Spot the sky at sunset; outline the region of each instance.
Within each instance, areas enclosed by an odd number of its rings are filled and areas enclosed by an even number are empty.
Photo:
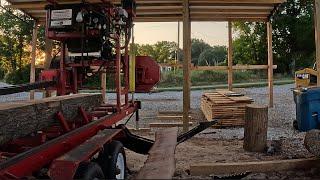
[[[178,42],[178,25],[177,21],[172,23],[136,23],[135,28],[135,42],[141,44],[153,44],[159,41],[173,41]],[[227,45],[228,39],[228,31],[226,22],[192,22],[192,38],[202,39],[211,45]],[[180,23],[180,47],[182,47],[182,41],[183,43],[182,36],[183,38],[182,31],[182,23]]]

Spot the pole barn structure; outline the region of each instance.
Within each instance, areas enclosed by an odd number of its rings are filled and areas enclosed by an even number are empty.
[[[272,28],[270,20],[280,4],[286,0],[136,0],[137,4],[137,13],[136,22],[183,22],[183,48],[184,56],[183,71],[184,75],[183,100],[183,112],[184,132],[189,129],[190,94],[191,84],[190,78],[191,70],[228,70],[228,81],[229,89],[232,89],[232,78],[233,70],[248,70],[253,69],[268,70],[269,100],[269,106],[273,108],[273,69],[277,67],[273,65],[272,36]],[[197,67],[192,69],[191,64],[191,21],[224,21],[229,22],[229,41],[228,66],[206,67]],[[231,26],[233,21],[258,22],[264,22],[267,24],[268,44],[268,65],[253,65],[233,66],[232,59],[232,33]],[[12,4],[7,7],[18,9],[26,13],[36,21],[35,32],[38,24],[44,24],[46,17],[46,12],[44,9],[47,4],[55,2],[59,4],[78,3],[83,2],[82,0],[28,0],[6,0]],[[317,51],[318,69],[320,69],[320,55],[319,40],[317,42]],[[109,0],[86,0],[85,2],[94,3],[101,3]],[[319,39],[319,31],[320,18],[316,18],[317,26],[316,31]],[[318,8],[316,17],[320,17],[319,8],[320,4],[319,0],[315,0]],[[34,63],[35,56],[32,56],[32,63]],[[120,0],[114,0],[115,3],[120,3]],[[33,68],[30,72],[34,72]],[[33,77],[29,80],[33,81]],[[34,68],[33,64],[31,67]]]

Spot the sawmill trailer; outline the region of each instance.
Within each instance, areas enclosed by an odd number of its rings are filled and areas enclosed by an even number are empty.
[[[129,46],[135,14],[136,4],[134,0],[122,0],[121,6],[116,6],[109,1],[103,1],[96,3],[60,4],[56,1],[48,0],[46,20],[46,36],[60,43],[60,58],[57,68],[53,67],[40,73],[38,82],[27,84],[0,88],[0,95],[10,94],[38,89],[44,89],[48,92],[56,91],[59,97],[73,97],[90,77],[106,73],[114,78],[116,102],[112,103],[102,103],[90,110],[78,105],[75,118],[69,120],[64,113],[69,109],[63,109],[55,113],[54,124],[33,129],[28,135],[23,135],[13,138],[6,139],[5,143],[0,144],[0,179],[42,178],[61,179],[125,179],[127,170],[124,147],[140,154],[147,154],[153,145],[154,141],[131,134],[124,124],[119,126],[119,122],[127,118],[128,122],[135,113],[137,122],[139,118],[139,110],[142,104],[134,99],[129,93],[140,92],[149,92],[160,81],[160,67],[149,57],[135,57],[129,55]],[[202,123],[197,127],[188,132],[177,137],[177,142],[181,143],[191,137],[215,123],[215,122]],[[31,100],[31,104],[37,102]]]

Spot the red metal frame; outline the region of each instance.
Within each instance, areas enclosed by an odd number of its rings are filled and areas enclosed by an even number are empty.
[[[15,156],[0,164],[0,179],[4,179],[13,178],[19,179],[24,177],[31,176],[42,168],[49,165],[52,161],[69,152],[94,136],[100,131],[104,129],[109,128],[127,116],[137,111],[140,103],[136,102],[132,104],[127,109],[117,113],[111,115],[107,115],[103,117],[98,120],[90,122],[90,123],[77,128],[65,134],[59,136],[39,146],[36,146],[24,152],[17,154],[14,153]],[[88,160],[91,156],[81,157]],[[29,140],[30,141],[34,140],[34,138],[30,137]],[[70,172],[65,171],[66,175]],[[25,144],[26,140],[22,143]],[[56,132],[58,136],[59,133]]]
[[[66,63],[66,40],[69,39],[83,37],[77,32],[60,33],[55,33],[47,29],[46,33],[49,38],[61,41],[60,65],[59,69],[43,71],[40,76],[40,80],[44,81],[48,80],[50,81],[57,80],[57,86],[47,90],[57,90],[57,95],[64,95],[72,93],[77,93],[85,78],[81,70],[93,66],[99,66],[105,69],[113,69],[115,74],[116,96],[116,104],[104,104],[96,108],[91,113],[85,112],[84,108],[79,107],[79,118],[72,122],[68,121],[61,112],[57,112],[56,117],[60,124],[50,127],[26,137],[16,139],[0,147],[0,179],[20,179],[25,177],[32,176],[44,168],[50,168],[49,176],[54,179],[72,179],[79,163],[85,161],[89,161],[91,157],[101,149],[103,145],[115,139],[124,138],[125,134],[122,129],[112,129],[112,126],[131,114],[138,111],[140,107],[140,103],[133,100],[129,100],[129,63],[128,44],[130,39],[129,32],[131,26],[127,25],[125,32],[125,45],[121,47],[120,29],[110,37],[114,42],[116,46],[115,50],[116,54],[116,60],[111,60],[95,59],[83,61],[79,63]],[[152,65],[154,67],[149,67],[138,65],[142,71],[157,70],[153,73],[141,72],[146,80],[140,79],[140,83],[150,91],[152,83],[154,83],[152,87],[157,83],[160,77],[158,66],[151,63],[144,63],[145,58],[141,58],[140,64]],[[121,72],[123,72],[124,84],[121,83]],[[107,13],[115,13],[110,9],[105,11]],[[124,104],[120,101],[124,96]],[[47,18],[50,18],[50,13],[47,13]],[[124,55],[121,54],[121,50],[124,50]],[[75,158],[70,158],[70,153]],[[133,18],[136,15],[132,14]],[[54,3],[56,1],[49,1]],[[111,2],[105,1],[109,4]],[[103,135],[99,134],[101,131]]]

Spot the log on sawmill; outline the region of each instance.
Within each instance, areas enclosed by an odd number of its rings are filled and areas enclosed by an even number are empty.
[[[78,109],[81,105],[86,111],[91,111],[95,107],[99,106],[102,102],[102,98],[101,94],[75,94],[77,95],[61,96],[37,100],[1,103],[0,106],[0,145],[5,143],[11,140],[16,138],[25,136],[32,133],[36,132],[42,129],[59,123],[56,117],[56,113],[60,111],[68,121],[72,121],[78,114]]]
[[[318,157],[320,157],[320,130],[316,129],[310,131],[306,133],[304,144],[307,150],[311,153]]]

